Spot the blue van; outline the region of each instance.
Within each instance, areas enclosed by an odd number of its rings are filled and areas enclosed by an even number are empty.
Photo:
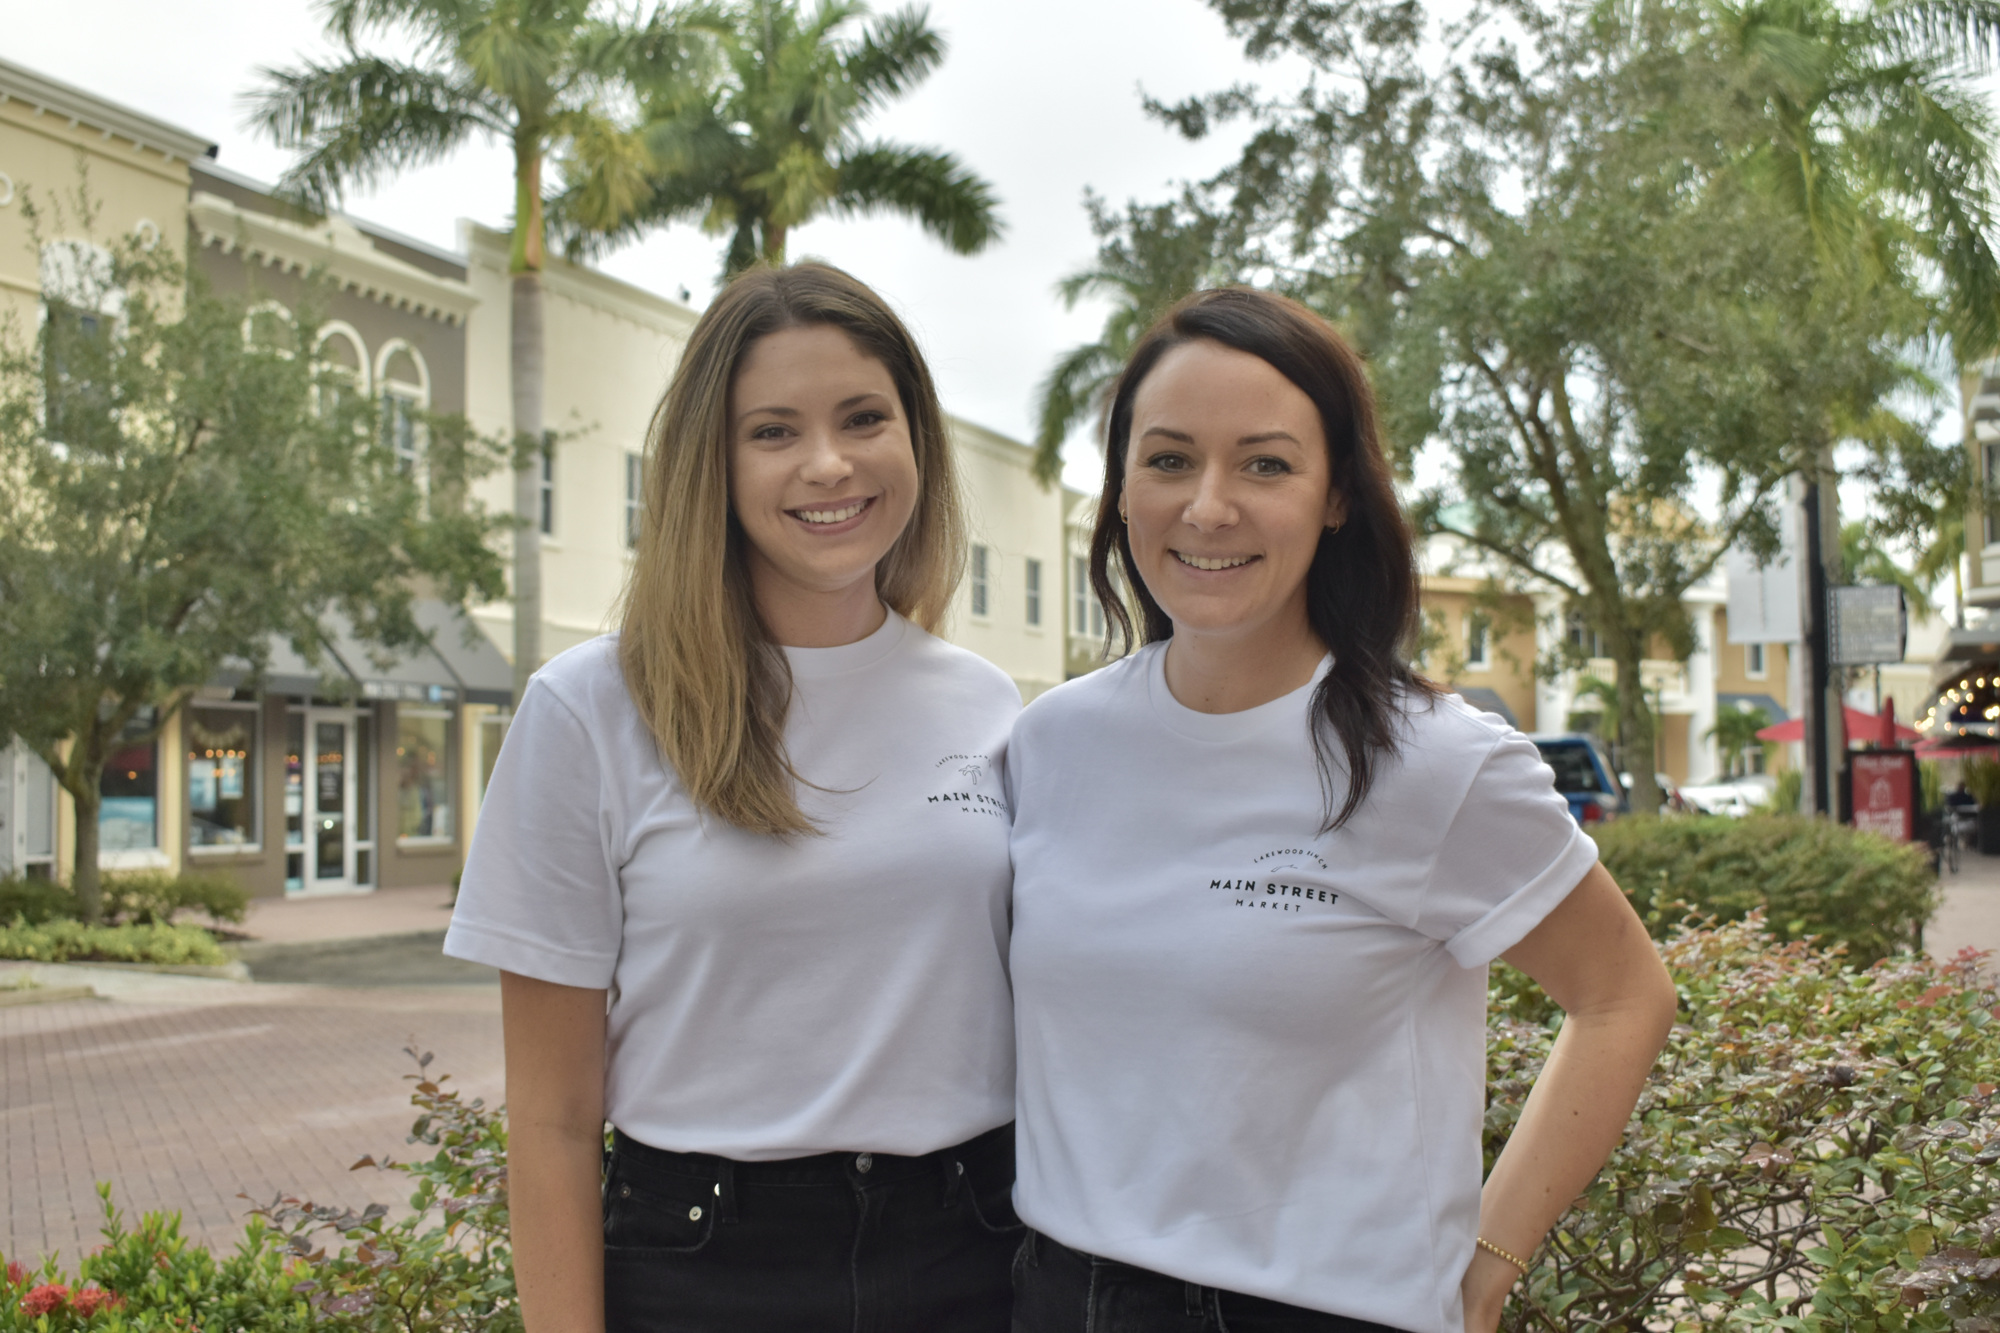
[[[1630,812],[1629,798],[1600,740],[1582,732],[1530,736],[1554,774],[1556,790],[1566,797],[1572,816],[1583,826],[1609,821]]]

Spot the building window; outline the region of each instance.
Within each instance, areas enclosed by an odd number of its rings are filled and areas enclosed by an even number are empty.
[[[972,616],[987,617],[990,611],[989,548],[981,544],[974,544],[971,549],[970,601]]]
[[[256,819],[257,767],[257,713],[254,707],[190,707],[187,712],[187,771],[190,842],[191,847],[247,847],[261,842]]]
[[[626,453],[625,458],[625,497],[624,501],[625,539],[628,548],[637,547],[643,513],[643,456],[637,453]]]
[[[396,470],[400,475],[411,475],[416,471],[420,449],[417,421],[418,405],[414,400],[392,392],[385,392],[382,399],[382,426],[384,443],[393,456]]]
[[[452,717],[449,710],[402,707],[397,710],[397,757],[399,812],[398,835],[403,840],[450,840],[454,835],[450,734]]]
[[[100,782],[99,836],[101,854],[150,850],[158,847],[158,744],[156,739],[118,747],[107,760]],[[121,740],[152,732],[158,724],[152,709],[144,709],[125,726]]]
[[[554,531],[555,493],[555,469],[554,465],[555,437],[554,432],[545,432],[541,451],[538,490],[539,532],[545,536],[552,536]]]
[[[1763,678],[1767,676],[1766,653],[1766,645],[1759,643],[1745,644],[1745,671],[1747,676],[1753,678]]]
[[[1041,578],[1042,564],[1038,559],[1028,558],[1025,563],[1026,598],[1025,603],[1026,623],[1031,626],[1038,626],[1042,623],[1041,612]]]
[[[1985,544],[1990,545],[2000,544],[2000,444],[1989,444],[1984,446],[1984,464],[1986,509],[1984,521],[1985,527]]]
[[[1596,631],[1588,627],[1580,613],[1572,612],[1567,616],[1567,641],[1578,656],[1588,659],[1605,659],[1611,656],[1605,641]]]
[[[1072,632],[1078,635],[1088,634],[1088,617],[1091,601],[1091,590],[1088,579],[1088,560],[1082,556],[1072,556],[1071,561],[1071,618]]]
[[[1486,615],[1477,612],[1467,613],[1465,621],[1466,643],[1466,670],[1477,671],[1490,669],[1489,656],[1490,622]]]

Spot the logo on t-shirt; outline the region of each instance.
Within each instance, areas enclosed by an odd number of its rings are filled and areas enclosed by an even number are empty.
[[[1308,848],[1278,848],[1251,859],[1251,874],[1211,878],[1207,891],[1222,894],[1231,906],[1285,912],[1303,912],[1309,904],[1333,905],[1340,895],[1323,883],[1306,882],[1331,869],[1325,860]]]
[[[932,766],[946,783],[943,788],[926,797],[926,805],[956,809],[964,813],[1006,818],[1009,812],[1004,796],[992,778],[992,756],[979,754],[947,754]]]

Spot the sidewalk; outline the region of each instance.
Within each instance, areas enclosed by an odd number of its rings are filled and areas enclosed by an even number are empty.
[[[284,944],[345,940],[443,930],[450,924],[452,888],[447,884],[411,888],[378,890],[370,893],[253,899],[241,929],[259,943]]]
[[[1925,951],[1938,958],[1950,958],[1966,947],[1993,952],[1995,957],[1988,962],[1989,968],[2000,968],[2000,856],[1986,856],[1970,850],[1963,855],[1960,873],[1943,875],[1943,905],[1924,932]]]

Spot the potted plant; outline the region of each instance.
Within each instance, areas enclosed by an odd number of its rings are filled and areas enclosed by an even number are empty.
[[[1963,777],[1967,788],[1978,803],[1978,850],[1983,854],[2000,856],[2000,760],[1988,757],[1967,759],[1963,768]]]

